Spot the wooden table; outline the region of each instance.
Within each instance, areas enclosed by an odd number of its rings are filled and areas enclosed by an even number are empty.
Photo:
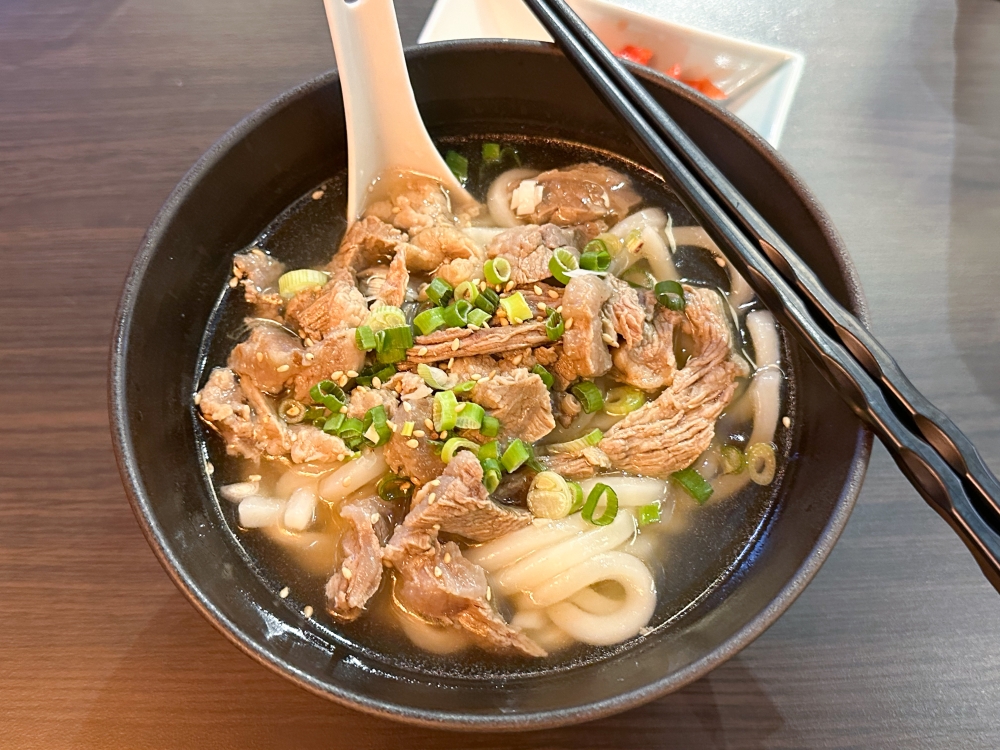
[[[465,736],[414,729],[340,708],[294,687],[241,654],[194,611],[164,574],[138,531],[119,482],[109,436],[105,389],[108,340],[120,286],[144,229],[184,170],[229,126],[275,94],[332,66],[333,57],[319,0],[0,0],[0,374],[0,746],[7,748],[523,748],[1000,747],[1000,603],[956,538],[905,483],[881,448],[876,448],[862,496],[844,537],[813,584],[771,631],[710,676],[667,698],[597,724],[524,736]],[[633,6],[661,5],[682,21],[806,52],[806,71],[782,149],[825,204],[850,246],[869,295],[875,328],[915,382],[968,432],[994,467],[1000,464],[1000,4],[994,0],[811,0],[660,0],[632,1]],[[405,42],[414,43],[432,0],[397,0]]]

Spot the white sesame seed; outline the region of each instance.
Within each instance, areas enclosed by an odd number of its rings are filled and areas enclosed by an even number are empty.
[[[440,486],[441,483],[439,479],[435,479],[427,483],[431,486],[436,487]]]
[[[343,566],[341,570],[342,575],[346,580],[350,580],[353,576],[353,572],[346,566]]]
[[[290,368],[289,364],[284,364],[277,367],[277,372],[282,373],[287,372]]]
[[[441,432],[439,436],[441,440],[445,440],[447,438],[448,432],[447,430]]]
[[[559,294],[554,290],[550,289],[548,292],[548,296],[552,299],[555,300],[559,298]]]
[[[418,440],[414,439],[409,439],[406,444],[409,448],[413,449],[418,448],[419,444]]]
[[[350,370],[346,372],[346,374],[349,378],[357,378],[359,374],[358,372],[353,370]]]
[[[345,404],[345,406],[340,407],[338,411],[342,414],[346,414],[348,410],[348,408]]]
[[[317,200],[321,199],[324,195],[324,191],[322,190],[317,190],[312,193],[311,197],[313,200]]]
[[[376,377],[373,377],[372,382],[372,386],[376,389],[380,389],[382,385],[380,378]]]
[[[311,361],[315,359],[315,355],[310,352],[305,353],[305,358],[307,361]]]
[[[413,485],[409,482],[404,482],[400,487],[401,490],[405,492],[409,490],[412,486]]]
[[[465,406],[466,406],[466,402],[461,402],[459,403],[458,403],[455,409],[456,413],[459,413],[464,410]]]
[[[230,279],[229,283],[229,287],[231,288],[235,288],[238,284],[239,282],[238,278],[234,276],[234,277]]]
[[[201,393],[197,391],[194,395],[193,399],[194,403],[196,406],[200,404],[201,400]]]
[[[346,375],[344,375],[337,381],[338,385],[342,388],[346,386],[349,380]]]
[[[431,431],[433,431],[434,428],[433,423],[431,419],[428,418],[424,420],[424,424],[427,429]]]
[[[455,339],[454,339],[452,343],[451,348],[453,351],[457,351],[460,347],[461,343],[459,339],[457,338]]]
[[[437,493],[431,492],[428,497],[428,505],[433,505],[436,501],[436,494]]]
[[[487,587],[486,595],[486,599],[487,601],[491,601],[492,595],[491,587]]]
[[[559,305],[556,309],[557,312],[561,314],[562,314],[563,310],[563,306],[561,305]]]
[[[477,331],[480,330],[479,326],[475,324],[471,323],[470,322],[467,326],[469,330]]]
[[[424,346],[422,346],[418,351],[419,356],[425,356],[428,352],[428,347]]]
[[[264,358],[263,352],[258,351],[255,356],[258,362],[262,362]]]
[[[726,263],[725,259],[720,257],[716,257],[716,261],[717,265],[721,267],[725,267]]]
[[[308,347],[313,346],[314,342],[311,338],[307,337],[303,337],[304,339],[304,344]]]
[[[283,599],[287,598],[290,592],[288,587],[286,586],[281,589],[279,593],[279,597]]]
[[[782,423],[785,428],[790,428],[791,424],[791,420],[788,416],[784,416],[782,419]]]
[[[404,411],[408,413],[412,411],[412,406],[408,401],[404,401],[403,403],[403,407]]]
[[[381,516],[377,513],[372,513],[370,517],[370,520],[373,525],[379,522]]]
[[[523,355],[518,354],[513,360],[514,367],[520,365],[523,359]]]
[[[444,561],[446,564],[450,563],[452,559],[450,553],[446,552],[444,556]]]
[[[509,320],[505,318],[501,318],[499,322],[502,327],[507,326],[511,325],[510,324]]]
[[[450,370],[453,368],[455,359],[453,356],[452,358],[450,358],[446,366],[446,369]]]
[[[540,312],[544,312],[548,309],[546,303],[542,302],[539,302],[537,306]]]
[[[439,531],[441,527],[439,523],[438,525],[437,523],[432,525],[432,530],[437,531]]]
[[[251,482],[258,482],[262,479],[261,475],[257,474],[252,474],[248,476],[248,480]]]
[[[308,619],[312,617],[314,611],[312,606],[308,605],[303,609],[303,616]]]
[[[339,371],[334,371],[331,375],[331,380],[336,380],[340,379],[343,375],[344,374],[342,370],[337,370]]]
[[[505,292],[509,292],[514,289],[515,285],[516,287],[515,281],[511,280],[506,283],[505,290]]]
[[[443,576],[443,572],[441,568],[439,566],[435,566],[434,571],[434,575],[439,578]]]
[[[572,318],[568,318],[565,322],[565,330],[568,331],[572,329],[574,323],[574,319]]]
[[[412,436],[416,438],[420,438],[425,437],[426,434],[424,430],[420,430],[418,429],[412,431]],[[412,426],[412,423],[408,423],[411,424]]]
[[[210,476],[214,474],[214,465],[209,461],[205,461],[205,467],[206,473]]]

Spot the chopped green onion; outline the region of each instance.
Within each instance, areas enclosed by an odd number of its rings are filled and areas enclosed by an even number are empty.
[[[296,424],[300,423],[305,419],[307,412],[306,407],[300,402],[292,398],[284,398],[278,405],[277,412],[284,422],[291,424]]]
[[[332,412],[337,412],[347,403],[348,399],[342,388],[330,380],[324,380],[319,382],[310,389],[310,396],[315,403],[321,403]]]
[[[407,357],[407,350],[402,348],[395,348],[391,349],[385,349],[377,352],[376,361],[380,364],[391,364],[404,361]]]
[[[529,509],[534,516],[539,518],[558,519],[566,517],[570,512],[574,504],[575,496],[574,491],[560,474],[552,471],[543,471],[534,476],[527,495],[527,504]]]
[[[631,286],[635,288],[640,288],[648,290],[652,290],[655,286],[656,282],[655,278],[650,271],[640,267],[634,266],[621,273],[620,278],[625,281]]]
[[[362,351],[370,351],[375,349],[377,344],[375,334],[372,328],[368,326],[361,326],[356,329],[356,344],[358,349]]]
[[[590,414],[600,410],[604,407],[604,399],[601,391],[596,384],[590,381],[583,381],[572,387],[571,392],[578,398],[585,413]]]
[[[477,384],[477,381],[469,380],[470,381],[465,381],[456,385],[450,389],[457,395],[455,396],[470,394]]]
[[[400,326],[389,328],[376,332],[376,347],[379,352],[401,349],[405,351],[413,346],[413,335],[411,327],[407,325]]]
[[[518,167],[522,166],[522,160],[519,152],[514,146],[506,146],[502,148],[501,155],[501,161],[511,161]]]
[[[690,467],[681,471],[675,472],[671,475],[672,480],[688,493],[699,505],[703,504],[710,498],[714,491],[712,487],[700,474],[696,469]]]
[[[468,324],[478,326],[476,327],[481,327],[489,321],[491,317],[490,313],[478,308],[474,308],[468,312]]]
[[[448,439],[445,443],[441,453],[442,461],[446,464],[450,462],[456,452],[461,449],[468,449],[478,457],[479,445],[470,440],[459,437],[453,437]]]
[[[284,299],[290,299],[300,292],[312,288],[325,286],[330,277],[324,272],[311,269],[297,269],[284,274],[279,278],[278,283],[280,296]]]
[[[455,427],[457,416],[457,399],[454,393],[448,390],[436,392],[434,398],[432,408],[432,414],[434,427],[437,432],[450,430]]]
[[[373,378],[377,377],[382,384],[386,383],[398,372],[393,364],[385,364],[385,365],[375,370],[373,374]]]
[[[564,285],[568,283],[570,278],[568,273],[576,270],[580,268],[580,264],[575,249],[568,247],[561,247],[555,249],[548,265],[549,271],[555,279]]]
[[[644,241],[643,238],[643,230],[640,228],[635,228],[630,231],[623,241],[624,246],[630,253],[635,254],[641,249]]]
[[[565,331],[565,323],[562,316],[558,311],[553,309],[550,313],[546,321],[545,328],[547,336],[550,340],[555,341],[561,338]]]
[[[541,379],[546,388],[550,391],[555,381],[554,376],[543,366],[537,363],[532,369],[531,372],[538,375]]]
[[[611,262],[611,255],[605,242],[599,239],[595,239],[588,244],[585,249],[580,258],[579,264],[582,269],[603,272],[608,270]]]
[[[499,459],[499,442],[494,440],[486,443],[480,447],[479,454],[480,459],[484,460],[490,458]]]
[[[449,168],[460,184],[464,186],[468,180],[468,159],[460,154],[453,150],[449,150],[446,154],[445,161]]]
[[[384,405],[380,404],[366,411],[363,423],[363,432],[366,438],[376,446],[382,445],[389,441],[393,433],[388,424]]]
[[[477,308],[492,315],[499,305],[499,296],[495,290],[488,287],[481,291],[474,304]]]
[[[499,433],[501,426],[500,421],[496,418],[490,415],[484,416],[482,424],[480,428],[480,433],[487,437],[496,437]]]
[[[568,484],[574,495],[574,501],[569,513],[571,515],[582,510],[585,502],[582,486],[578,483],[574,481],[569,481]]]
[[[447,390],[452,387],[454,382],[452,377],[445,373],[442,369],[425,364],[419,364],[417,368],[417,372],[427,385],[434,390]]]
[[[604,252],[610,254],[610,249],[606,241],[598,237],[588,242],[585,246],[583,252],[597,254]]]
[[[494,492],[499,485],[502,478],[502,470],[499,461],[495,458],[481,458],[481,464],[483,468],[484,474],[483,482],[489,492]],[[482,448],[479,453],[482,454]]]
[[[631,386],[620,386],[611,389],[605,402],[605,409],[608,414],[619,416],[624,416],[639,409],[646,401],[646,395],[640,390]]]
[[[309,408],[305,411],[304,420],[306,423],[310,423],[317,427],[322,428],[327,420],[328,414],[328,410],[322,406],[314,406]]]
[[[657,502],[642,506],[639,511],[638,523],[639,527],[644,527],[653,523],[660,523],[661,515],[660,507]]]
[[[528,445],[518,438],[515,438],[504,452],[500,460],[504,468],[508,473],[514,471],[526,462],[532,457],[531,451]]]
[[[759,485],[768,485],[773,481],[776,471],[776,455],[773,446],[767,443],[757,443],[748,447],[746,453],[747,467],[752,481]]]
[[[353,450],[360,446],[365,430],[362,420],[354,418],[345,418],[338,433],[341,439]]]
[[[746,467],[747,462],[743,451],[733,445],[724,445],[720,450],[722,462],[722,467],[725,474],[740,474]]]
[[[345,420],[345,415],[339,412],[336,412],[326,419],[321,429],[325,432],[332,435],[338,435],[342,427]]]
[[[581,512],[583,519],[596,526],[607,526],[615,520],[618,512],[618,497],[614,490],[606,484],[597,483],[590,492]],[[599,517],[595,519],[594,514],[602,497],[606,498],[606,507],[604,513]]]
[[[461,328],[466,326],[468,322],[468,315],[472,307],[471,303],[466,300],[457,300],[451,304],[443,311],[445,323],[448,328]]]
[[[603,438],[603,432],[599,429],[594,429],[588,434],[567,442],[548,445],[547,450],[549,454],[579,454],[586,448],[597,445]]]
[[[488,260],[485,264],[484,269],[484,273],[488,282],[495,286],[504,284],[510,280],[511,272],[511,266],[508,260],[501,257]]]
[[[442,306],[447,305],[452,297],[454,291],[452,285],[443,279],[437,277],[426,287],[425,292],[428,298],[436,304]]]
[[[427,309],[416,315],[413,322],[422,335],[427,335],[445,326],[445,321],[444,310],[440,307],[436,306]]]
[[[464,300],[470,303],[474,303],[479,294],[478,286],[469,281],[464,281],[457,286],[454,291],[454,300]]]
[[[484,143],[482,146],[482,157],[483,161],[489,163],[501,161],[501,148],[499,143]]]
[[[369,315],[365,322],[366,325],[376,332],[391,328],[407,326],[407,322],[404,312],[398,307],[382,304],[375,307]]]
[[[679,312],[683,312],[685,308],[685,301],[683,288],[679,282],[671,280],[658,282],[654,288],[655,295],[660,304],[671,310]]]
[[[511,324],[518,324],[533,318],[531,309],[524,297],[522,292],[518,291],[511,295],[500,300],[501,307],[505,310],[507,317]]]
[[[485,414],[483,407],[472,402],[465,402],[458,413],[456,419],[456,428],[463,429],[479,429]]]
[[[413,483],[409,480],[391,473],[388,473],[381,478],[377,485],[377,492],[380,498],[385,502],[394,503],[401,500],[407,499],[412,495],[414,487]]]

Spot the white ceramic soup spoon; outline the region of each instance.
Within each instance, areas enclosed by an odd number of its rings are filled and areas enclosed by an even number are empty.
[[[379,176],[389,170],[412,171],[438,179],[449,192],[456,206],[474,203],[442,158],[427,132],[418,109],[408,75],[392,0],[324,0],[343,91],[348,141],[348,221],[356,220],[364,206],[367,194]]]

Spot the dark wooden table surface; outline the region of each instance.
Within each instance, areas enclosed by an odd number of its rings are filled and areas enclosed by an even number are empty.
[[[183,171],[231,124],[281,91],[332,66],[333,57],[319,0],[0,0],[0,617],[0,748],[525,748],[1000,747],[1000,602],[952,534],[903,481],[882,449],[876,448],[861,498],[847,531],[817,579],[779,622],[736,658],[682,691],[629,713],[590,725],[530,735],[473,737],[414,729],[355,713],[301,691],[245,657],[198,615],[169,581],[140,535],[122,491],[112,454],[105,397],[106,353],[118,292],[142,233]],[[632,6],[661,6],[682,21],[806,52],[808,66],[781,149],[826,205],[856,258],[869,297],[876,330],[917,384],[968,432],[994,467],[1000,467],[1000,5],[996,0],[744,0],[633,0]],[[432,0],[396,0],[405,42],[414,43]]]

